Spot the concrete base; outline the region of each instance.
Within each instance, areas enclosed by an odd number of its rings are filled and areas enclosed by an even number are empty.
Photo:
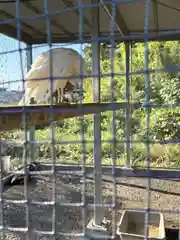
[[[93,239],[97,240],[98,239],[110,239],[110,235],[108,233],[106,228],[100,225],[95,225],[94,220],[95,219],[91,219],[87,226],[87,232],[88,238],[93,240]]]

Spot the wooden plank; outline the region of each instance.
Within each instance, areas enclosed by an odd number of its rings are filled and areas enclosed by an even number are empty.
[[[0,110],[0,132],[21,128],[23,128],[23,121],[25,113],[27,118],[26,125],[27,127],[31,126],[36,125],[50,124],[51,120],[50,115],[51,111],[53,111],[54,117],[54,121],[81,116],[81,115],[85,115],[107,111],[122,109],[127,107],[127,103],[125,102],[119,103],[98,103],[76,104],[62,104],[50,106],[51,105],[41,105],[17,106],[5,106],[1,105]],[[131,105],[134,108],[138,108],[142,105],[139,103],[135,103]]]

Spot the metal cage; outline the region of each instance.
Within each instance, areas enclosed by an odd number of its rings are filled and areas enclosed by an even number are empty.
[[[167,104],[159,105],[150,102],[150,75],[153,70],[149,69],[149,62],[148,58],[150,41],[168,41],[179,40],[179,31],[180,27],[179,18],[180,5],[179,1],[145,0],[98,0],[71,0],[6,0],[0,2],[0,11],[1,15],[0,28],[1,33],[18,40],[18,47],[15,51],[19,53],[22,68],[22,52],[26,51],[28,72],[33,61],[32,53],[34,48],[41,44],[45,44],[51,49],[54,44],[79,44],[82,48],[82,44],[91,44],[92,50],[92,65],[91,75],[81,76],[82,79],[93,78],[92,103],[65,104],[55,104],[36,106],[1,106],[0,110],[1,142],[1,186],[0,190],[1,202],[0,224],[3,240],[12,233],[14,239],[50,239],[68,239],[72,238],[93,239],[105,239],[116,238],[118,233],[122,239],[131,239],[128,234],[122,233],[125,228],[120,217],[123,210],[136,211],[145,211],[144,232],[132,239],[143,239],[148,236],[148,224],[151,220],[154,212],[166,215],[165,221],[170,218],[168,225],[171,220],[170,214],[178,214],[179,206],[173,206],[173,198],[171,198],[169,205],[164,209],[156,204],[152,205],[152,201],[163,202],[163,194],[167,194],[168,189],[157,188],[153,185],[163,185],[163,181],[167,181],[167,188],[177,183],[171,179],[179,180],[180,175],[179,168],[151,168],[150,163],[150,144],[156,144],[157,141],[152,141],[149,136],[151,109],[163,107],[177,107],[178,103],[171,105]],[[55,137],[54,121],[66,120],[79,117],[80,125],[81,139],[77,141],[70,139],[66,141]],[[109,46],[110,73],[105,74],[110,80],[109,94],[112,102],[101,102],[101,92],[100,83],[103,76],[101,72],[100,50],[102,42]],[[81,144],[81,164],[61,164],[56,162],[56,151],[55,146],[58,144],[62,145],[75,144]],[[14,147],[23,146],[23,169],[8,170],[8,175],[4,176],[5,161],[3,155],[4,147],[7,143]],[[133,109],[144,109],[145,113],[146,135],[146,141],[134,141],[132,137],[132,113]],[[145,97],[144,101],[133,102],[131,98],[131,79],[134,74],[144,74],[145,90]],[[131,66],[133,45],[138,42],[144,43],[144,70],[134,73]],[[35,171],[27,170],[28,163],[37,161],[36,147],[42,144],[50,146],[51,155],[49,164],[40,163]],[[132,145],[142,143],[146,145],[146,163],[144,167],[137,167],[132,164]],[[125,72],[117,72],[114,68],[115,45],[122,43],[125,48]],[[112,111],[111,138],[103,141],[101,134],[102,112]],[[115,76],[125,77],[125,92],[124,101],[118,102],[114,101],[115,95],[114,80]],[[50,140],[42,142],[36,139],[36,125],[50,125]],[[93,140],[86,139],[83,128],[84,115],[93,115]],[[124,139],[117,139],[116,116],[117,112],[125,115]],[[112,147],[111,164],[102,165],[102,144],[108,142]],[[23,140],[8,140],[3,138],[3,134],[18,128],[23,129]],[[126,159],[122,166],[118,165],[116,157],[116,150],[118,142],[124,145]],[[24,175],[24,181],[22,186],[7,187],[13,176]],[[86,162],[86,146],[89,142],[93,145],[93,160],[90,164]],[[159,215],[161,232],[159,239],[163,239],[164,224],[163,215]],[[159,145],[179,142],[174,139],[170,141],[163,140],[158,141]],[[179,225],[178,216],[171,225]],[[168,192],[175,197],[179,198],[179,193]],[[20,82],[24,82],[23,68]],[[29,176],[37,183],[29,183]],[[6,55],[6,51],[1,50],[1,56]],[[26,48],[22,47],[22,42],[26,43]],[[164,69],[154,69],[158,71],[164,71]],[[140,190],[134,191],[134,187]],[[106,197],[102,192],[106,191]],[[77,186],[78,192],[74,191]],[[125,212],[123,216],[128,216]],[[137,217],[141,217],[141,212]]]

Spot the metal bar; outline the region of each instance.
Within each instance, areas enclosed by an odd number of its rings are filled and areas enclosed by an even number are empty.
[[[169,168],[163,169],[152,169],[138,168],[134,169],[130,168],[124,169],[125,168],[116,167],[115,170],[115,176],[117,181],[119,177],[120,178],[128,177],[143,178],[162,179],[180,179],[180,170],[172,169],[170,170]],[[80,164],[80,166],[74,165],[70,166],[66,165],[68,166],[60,166],[58,172],[61,171],[81,171],[82,167]],[[107,174],[110,176],[112,176],[112,166],[106,166],[108,167],[103,166],[102,169],[103,170],[103,174]],[[93,169],[93,167],[86,167],[86,173],[92,173]]]
[[[100,113],[98,114],[94,114],[93,118],[94,122],[94,145],[93,149],[94,167],[94,221],[95,225],[101,225],[102,220],[103,216],[103,211],[100,207],[96,206],[102,204],[102,192],[101,187],[102,189],[101,178],[101,117]],[[99,43],[92,43],[92,68],[93,74],[94,74],[98,77],[93,77],[93,101],[96,103],[100,103],[100,47]],[[92,12],[92,36],[94,37],[98,37],[99,35],[99,7],[98,7],[91,10]],[[91,3],[94,4],[98,3],[98,0],[91,0]]]
[[[27,71],[29,71],[31,67],[32,63],[32,57],[33,59],[32,52],[32,45],[28,44],[30,45],[27,44],[26,46],[26,50],[27,64]]]
[[[0,139],[0,200],[1,198],[0,207],[0,212],[1,210],[0,219],[0,224],[2,228],[3,230],[4,228],[4,224],[5,226],[4,221],[4,196],[3,191],[4,193],[3,174],[3,159],[2,155],[3,151],[3,145]],[[2,239],[5,239],[4,232],[2,231],[0,236],[1,236]]]
[[[111,12],[111,17],[112,15],[110,29],[110,34],[111,38],[110,43],[111,48],[110,51],[110,57],[111,75],[111,99],[112,103],[115,103],[116,100],[115,95],[116,90],[115,86],[114,75],[115,70],[114,66],[115,54],[115,43],[114,39],[115,27],[116,15],[117,11],[117,7],[116,3],[112,3]],[[117,193],[116,189],[116,179],[114,176],[117,160],[117,156],[116,152],[117,148],[116,139],[117,134],[116,121],[116,112],[114,111],[112,111],[112,137],[113,141],[112,146],[112,174],[113,178],[112,183],[113,184],[112,191],[112,202],[113,206],[116,206]],[[116,207],[113,207],[112,210],[112,237],[113,239],[116,238],[117,224],[117,211]]]
[[[31,126],[29,129],[28,134],[28,141],[30,142],[29,155],[29,161],[30,163],[35,161],[36,157],[36,150],[34,142],[35,142],[35,126]],[[31,67],[32,61],[32,45],[27,45],[26,55],[27,61],[27,71],[29,71]]]
[[[29,240],[29,214],[28,195],[28,180],[27,163],[27,123],[27,115],[25,111],[23,111],[21,118],[23,128],[24,138],[25,140],[23,148],[23,169],[25,173],[24,180],[24,200],[26,201],[25,208],[25,228],[28,230],[25,236],[25,239]],[[24,87],[24,76],[23,61],[21,47],[22,44],[21,39],[21,29],[22,29],[20,17],[20,4],[19,0],[17,0],[16,3],[16,19],[17,33],[18,47],[20,60],[21,74],[22,79],[23,83],[23,89]]]
[[[53,43],[58,43],[56,44],[65,43],[81,44],[84,43],[91,44],[94,42],[105,43],[109,43],[109,34],[110,33],[106,32],[105,33],[101,33],[98,38],[96,38],[92,39],[91,33],[85,33],[84,36],[83,40],[79,39],[78,33],[74,33],[73,36],[70,37],[60,33],[58,34],[53,34]],[[159,31],[158,36],[157,35],[156,31],[151,31],[150,29],[149,34],[149,42],[152,41],[175,41],[180,40],[180,31],[176,31],[172,33],[168,31],[170,30]],[[138,34],[131,34],[123,36],[119,34],[119,31],[116,31],[114,38],[117,43],[120,43],[126,41],[130,41],[142,43],[144,42],[145,35],[143,34],[145,33],[140,30],[133,30]],[[28,40],[30,41],[26,41],[32,44],[44,44],[47,42],[46,37],[37,36],[33,36],[35,37]],[[24,41],[25,37],[23,34],[24,38],[21,39]]]
[[[127,107],[125,111],[125,127],[126,145],[125,147],[126,151],[126,166],[129,167],[131,166],[131,119],[130,98],[130,92],[131,94],[130,87],[130,78],[129,74],[130,70],[130,43],[128,42],[126,43],[125,43],[126,61],[126,87],[125,98],[127,102]]]
[[[55,139],[54,119],[53,99],[54,85],[53,66],[52,47],[52,27],[53,21],[51,21],[49,14],[49,2],[48,0],[44,0],[44,12],[46,16],[46,21],[47,35],[47,41],[49,49],[49,57],[50,61],[49,68],[50,78],[49,76],[50,86],[50,92],[51,96],[50,103],[50,131],[51,149],[52,169],[52,199],[53,203],[52,210],[52,226],[53,238],[51,239],[57,239],[57,233],[56,214],[56,177],[55,170],[56,158]]]
[[[141,178],[163,179],[166,180],[179,180],[180,178],[180,169],[166,168],[160,168],[162,169],[154,168],[149,168],[151,169],[143,168],[130,168],[116,167],[114,171],[114,174],[113,179],[115,176],[117,182],[124,178],[128,177]],[[83,165],[84,164],[70,164],[72,165],[64,164],[56,164],[55,168],[55,172],[62,173],[72,174],[83,175],[84,171],[82,171]],[[41,165],[43,170],[30,172],[32,176],[33,175],[52,175],[52,164],[46,164],[42,163]],[[103,172],[102,176],[107,177],[107,181],[110,177],[112,180],[112,165],[103,166],[105,165],[101,166]],[[94,166],[85,166],[85,175],[86,173],[87,178],[93,178],[94,173],[93,175]],[[16,171],[10,171],[10,173],[15,174],[23,174],[24,171],[20,171],[14,170]]]
[[[86,177],[85,173],[86,161],[86,148],[85,137],[84,120],[84,116],[83,116],[79,118],[80,124],[80,128],[82,144],[82,162],[83,166],[82,170],[84,173],[81,179],[82,179],[82,192],[81,196],[83,206],[82,211],[82,231],[85,237],[87,234],[87,228],[86,224],[87,214],[85,206],[86,206]],[[79,18],[79,38],[83,40],[84,30],[84,23],[87,23],[87,19],[85,19],[84,13],[83,4],[82,0],[78,0],[77,2],[79,11],[76,13]],[[80,98],[80,107],[83,102],[83,95],[83,77],[81,77],[81,82],[80,87],[81,91]],[[80,74],[81,76],[83,75],[83,71],[82,60],[80,63]],[[81,43],[80,47],[80,51],[82,54],[83,50],[83,46]],[[73,5],[72,1],[68,1],[70,2],[68,3]]]
[[[145,40],[144,49],[144,69],[146,72],[144,79],[145,77],[145,103],[149,103],[151,99],[150,94],[150,79],[148,71],[149,67],[149,37],[148,39],[150,23],[151,11],[150,13],[151,5],[151,0],[146,0],[145,3],[145,16],[144,29],[145,37],[144,42]],[[146,107],[145,110],[145,116],[146,136],[146,141],[147,139],[146,148],[146,165],[148,171],[150,167],[150,145],[148,141],[150,140],[149,135],[150,137],[150,108]],[[149,216],[149,210],[151,206],[151,194],[150,190],[151,186],[151,178],[148,178],[147,181],[147,185],[146,196],[147,198],[145,210],[146,212],[145,217],[145,221],[144,234],[146,239],[148,238],[149,232],[148,234]]]

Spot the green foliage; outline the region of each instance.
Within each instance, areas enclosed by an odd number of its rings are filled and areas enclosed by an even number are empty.
[[[180,63],[180,59],[178,51],[180,48],[180,42],[173,42],[160,43],[154,42],[149,44],[149,82],[150,80],[149,88],[150,102],[157,104],[174,104],[180,102],[180,75],[178,71],[170,71],[169,69],[175,69]],[[80,118],[68,119],[55,124],[55,136],[57,141],[80,141],[76,144],[56,144],[56,152],[57,160],[64,162],[71,162],[80,163],[82,160],[83,147],[81,142],[82,138],[81,133],[84,129],[84,139],[89,142],[85,144],[86,163],[92,163],[93,155],[93,125],[92,116],[86,116],[83,122]],[[100,83],[101,87],[101,102],[112,102],[112,96],[115,102],[125,101],[126,92],[126,67],[125,62],[126,58],[125,49],[123,44],[116,45],[113,65],[111,62],[109,47],[108,45],[101,45],[100,51],[101,55],[100,62],[101,79]],[[153,108],[150,110],[149,139],[154,140],[169,140],[178,139],[180,135],[180,112],[178,108]],[[145,64],[144,58],[145,50],[144,44],[134,44],[132,50],[132,57],[131,70],[133,74],[130,77],[131,84],[130,89],[131,101],[140,102],[144,102],[146,95],[146,77],[144,72]],[[153,144],[150,149],[151,155],[152,166],[160,165],[163,166],[179,166],[179,156],[180,148],[178,144],[165,145],[159,144]],[[132,140],[145,141],[147,137],[147,132],[146,121],[147,113],[143,108],[136,110],[132,110],[131,124],[132,128]],[[101,115],[101,120],[102,140],[112,140],[113,124],[112,112],[106,112]],[[119,141],[125,139],[125,113],[123,110],[115,111],[116,121],[116,137]],[[144,165],[146,157],[146,151],[145,144],[132,144],[132,160],[140,160],[137,164]],[[102,153],[103,163],[112,163],[113,144],[109,142],[102,142]],[[126,157],[124,143],[118,143],[115,147],[115,151],[117,159],[117,164],[124,164]],[[51,158],[52,146],[44,143],[39,146],[38,153],[39,158],[47,159]],[[84,82],[85,96],[84,103],[92,102],[92,80],[91,76]],[[85,59],[88,65],[88,73],[92,74],[92,53],[90,45],[85,45],[83,53]],[[36,131],[36,139],[40,141],[50,140],[50,130],[47,126],[44,130],[40,129]],[[5,139],[21,139],[23,135],[20,131],[9,134],[7,133],[2,137]]]

